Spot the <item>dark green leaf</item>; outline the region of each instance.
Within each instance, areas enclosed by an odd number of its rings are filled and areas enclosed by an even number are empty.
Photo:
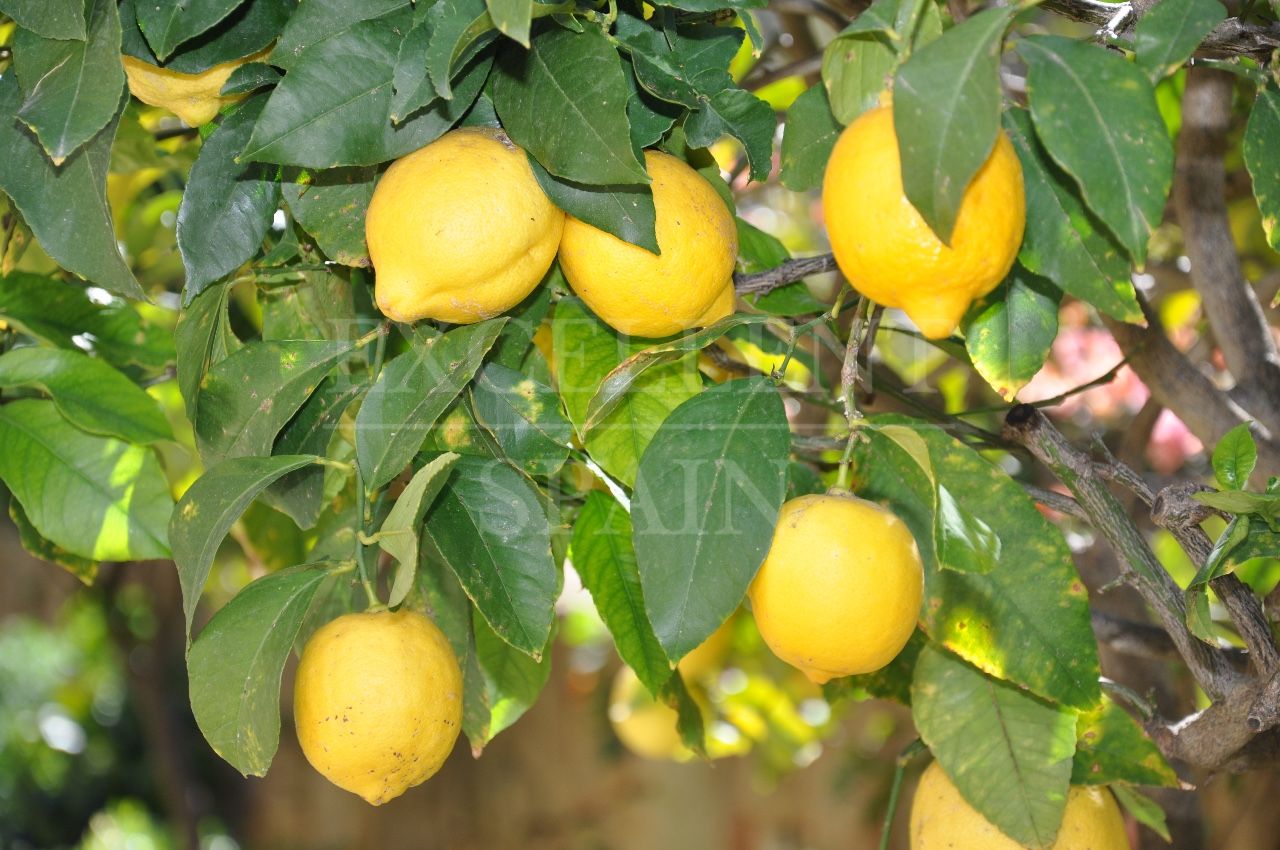
[[[648,183],[648,177],[630,141],[626,113],[628,87],[617,51],[598,27],[588,27],[581,34],[554,27],[539,34],[528,50],[512,46],[505,47],[499,60],[491,97],[509,135],[553,175],[579,183],[601,185]]]
[[[380,488],[401,472],[418,451],[428,432],[475,374],[506,320],[501,318],[470,325],[461,326],[427,344],[417,344],[409,351],[391,360],[385,367],[362,404],[356,419],[356,443],[357,459],[366,489]]]
[[[353,351],[351,342],[319,341],[262,341],[251,342],[211,367],[201,382],[194,426],[196,441],[207,467],[211,467],[228,458],[256,455],[269,455],[275,438],[334,366]]]
[[[1133,718],[1110,698],[1106,697],[1095,709],[1081,713],[1077,721],[1077,745],[1073,763],[1071,783],[1075,785],[1108,785],[1118,782],[1155,786],[1178,787],[1178,778],[1157,747]]]
[[[700,147],[708,147],[727,135],[739,140],[744,146],[749,161],[751,179],[764,180],[769,176],[772,165],[773,140],[777,124],[773,109],[769,104],[747,91],[737,88],[728,88],[703,101],[701,107],[687,118],[684,127],[690,144]]]
[[[1247,124],[1243,142],[1244,159],[1253,182],[1253,189],[1261,214],[1263,227],[1272,248],[1280,251],[1280,169],[1277,165],[1280,155],[1276,153],[1280,148],[1280,92],[1273,87],[1260,87]]]
[[[1139,322],[1144,319],[1131,281],[1129,264],[1116,240],[1084,205],[1078,196],[1078,187],[1049,157],[1036,137],[1028,113],[1020,108],[1005,111],[1004,125],[1021,163],[1027,204],[1027,226],[1018,261],[1030,272],[1049,278],[1061,289],[1120,321]]]
[[[685,111],[681,106],[665,102],[653,97],[640,88],[633,75],[629,75],[628,82],[632,89],[627,104],[627,115],[629,123],[632,143],[635,148],[642,149],[657,145]]]
[[[74,350],[27,347],[12,350],[0,355],[0,387],[34,386],[49,394],[64,418],[84,430],[134,443],[145,444],[173,438],[171,429],[156,401],[123,374],[105,362]]]
[[[471,745],[473,755],[478,755],[491,738],[490,729],[492,714],[485,677],[479,666],[473,623],[472,605],[455,577],[446,567],[438,563],[431,563],[424,557],[416,575],[418,596],[425,605],[431,617],[444,633],[452,646],[462,671],[464,684],[462,725]]]
[[[1140,823],[1148,827],[1167,842],[1172,843],[1172,839],[1166,820],[1165,813],[1158,803],[1127,785],[1117,784],[1111,787],[1111,791],[1125,811]]]
[[[188,419],[195,422],[199,391],[205,375],[209,369],[242,346],[230,327],[227,308],[231,285],[224,284],[208,288],[194,299],[180,314],[174,333],[176,348],[176,372]]]
[[[706,757],[706,739],[705,722],[701,708],[688,689],[681,674],[675,670],[667,679],[662,688],[661,695],[663,701],[677,712],[677,722],[676,727],[682,743],[692,752],[701,756]]]
[[[1016,265],[1000,286],[972,308],[964,327],[966,349],[975,368],[995,391],[1007,401],[1012,401],[1018,392],[1043,366],[1058,331],[1058,309],[1062,294],[1050,281],[1032,274],[1020,265]]]
[[[253,62],[237,67],[220,90],[221,95],[243,94],[255,91],[259,88],[273,86],[282,78],[282,74],[275,68],[265,63]]]
[[[267,101],[266,97],[254,97],[227,116],[213,133],[205,140],[191,169],[177,217],[177,241],[186,272],[183,296],[185,305],[213,282],[232,273],[259,251],[279,204],[280,188],[271,168],[258,163],[238,164],[238,155],[247,143]]]
[[[263,50],[275,40],[298,6],[297,0],[246,0],[220,22],[199,36],[182,44],[175,53],[162,63],[146,40],[137,22],[137,6],[149,0],[122,0],[119,10],[123,31],[123,53],[179,73],[198,74],[216,65],[242,59]],[[244,74],[257,74],[261,80],[264,71],[249,69]],[[228,82],[229,86],[241,72],[238,68]],[[268,66],[257,64],[257,70]],[[270,79],[278,78],[280,74],[275,73]],[[308,0],[307,7],[316,5]],[[223,93],[229,93],[224,85]]]
[[[1250,430],[1250,423],[1243,423],[1233,428],[1223,436],[1213,450],[1212,463],[1216,479],[1221,487],[1228,490],[1241,490],[1245,488],[1258,460],[1257,446]]]
[[[549,678],[551,663],[551,655],[548,644],[536,659],[514,648],[499,637],[482,618],[473,618],[477,662],[484,681],[490,715],[486,736],[488,741],[517,721],[535,702]]]
[[[431,6],[423,23],[429,28],[430,38],[426,52],[426,70],[438,96],[447,99],[454,97],[450,81],[456,69],[496,36],[493,23],[488,13],[484,0],[442,0]]]
[[[739,245],[738,271],[744,273],[760,272],[777,267],[790,257],[790,253],[780,240],[756,227],[739,217],[736,221]],[[796,281],[778,287],[762,295],[744,295],[744,300],[758,310],[774,315],[791,316],[824,312],[830,306],[816,299],[804,281]],[[796,351],[797,358],[803,360],[806,355]]]
[[[1087,204],[1112,231],[1139,265],[1145,261],[1148,237],[1162,216],[1172,178],[1173,146],[1156,105],[1153,88],[1143,73],[1120,55],[1097,46],[1058,36],[1031,36],[1018,42],[1018,51],[1028,64],[1028,85],[1031,113],[1039,137],[1052,158],[1077,180]]]
[[[737,608],[766,554],[785,493],[790,432],[779,393],[766,378],[733,380],[709,389],[678,407],[659,429],[641,459],[633,500],[634,541],[649,619],[668,658],[677,661],[702,642]]]
[[[497,363],[489,363],[478,374],[471,390],[472,409],[478,422],[493,435],[506,457],[530,475],[554,475],[567,459],[573,432],[571,425],[561,412],[559,395],[549,387]]]
[[[949,242],[966,191],[974,175],[990,155],[1000,128],[1000,95],[999,67],[1003,36],[1016,9],[1009,7],[982,10],[911,55],[896,73],[893,102],[894,125],[900,149],[903,186],[907,198],[944,243]]]
[[[613,411],[585,437],[585,446],[592,458],[608,473],[629,486],[633,484],[640,458],[662,421],[681,403],[699,393],[703,385],[691,358],[647,370]],[[557,302],[552,325],[557,386],[570,419],[582,436],[588,405],[604,378],[625,359],[649,346],[647,342],[621,339],[574,298],[565,298]]]
[[[827,162],[842,128],[832,113],[826,88],[818,83],[799,96],[788,111],[781,148],[781,167],[780,178],[784,186],[793,191],[807,191],[821,185]]]
[[[533,485],[513,468],[502,462],[462,456],[456,463],[446,485],[427,514],[422,540],[434,559],[448,564],[477,608],[502,639],[523,653],[538,659],[546,645],[554,617],[554,604],[559,591],[560,577],[551,554],[549,521]]]
[[[208,470],[188,488],[173,511],[168,530],[173,559],[179,574],[187,632],[189,637],[196,605],[202,592],[218,549],[231,527],[259,493],[283,475],[318,461],[317,457],[309,455],[283,455],[272,457],[241,457],[228,460]]]
[[[0,0],[0,12],[12,18],[20,27],[48,38],[69,39],[85,39],[86,32],[83,0]]]
[[[591,492],[580,510],[573,529],[572,550],[573,565],[593,599],[597,610],[613,638],[619,654],[655,698],[663,684],[670,678],[672,670],[648,620],[633,544],[631,518],[620,503],[600,492]]]
[[[145,294],[126,262],[121,257],[106,197],[106,180],[111,145],[118,123],[118,114],[84,146],[55,168],[38,142],[17,117],[22,97],[15,74],[6,74],[0,78],[0,149],[6,153],[0,160],[0,189],[12,199],[43,249],[57,264],[105,289],[130,298],[145,299]]]
[[[298,566],[270,574],[249,584],[216,613],[191,646],[187,661],[192,711],[204,737],[217,754],[246,776],[264,776],[278,746],[280,723],[280,686],[285,666],[308,609],[330,570],[323,566]]]
[[[577,183],[557,177],[548,172],[530,155],[529,161],[536,179],[548,197],[555,205],[569,214],[597,228],[656,254],[660,253],[655,230],[656,214],[651,190],[648,186],[637,184],[605,186],[596,186]]]
[[[505,35],[526,47],[529,47],[529,37],[533,8],[533,0],[486,0],[486,5],[494,26]]]
[[[393,92],[390,113],[391,119],[397,123],[418,109],[430,103],[438,96],[427,69],[427,57],[432,35],[431,20],[428,13],[425,17],[420,15],[401,42],[393,72],[392,81]]]
[[[713,12],[728,8],[738,9],[761,8],[767,5],[767,0],[663,0],[658,5],[680,9],[692,12]]]
[[[378,532],[378,545],[399,563],[390,590],[388,605],[395,607],[402,603],[413,587],[419,556],[419,529],[424,515],[445,484],[455,461],[460,457],[456,454],[446,453],[437,457],[418,470],[396,500]]]
[[[1050,848],[1061,824],[1072,771],[1072,758],[1076,741],[1076,714],[1041,701],[1012,686],[995,680],[931,645],[920,654],[911,691],[913,720],[921,736],[959,792],[981,815],[1008,836],[1029,847]]]
[[[376,169],[367,167],[329,169],[284,183],[282,187],[284,198],[295,219],[311,235],[328,258],[344,266],[368,267],[370,263],[364,232],[364,220],[377,177]]]
[[[171,2],[143,2],[136,7],[138,24],[152,50],[161,61],[167,59],[175,50],[178,45],[203,33],[231,14],[244,0],[171,0]]]
[[[59,164],[103,129],[116,114],[125,80],[120,57],[121,31],[115,0],[90,0],[88,7],[88,33],[86,41],[47,38],[19,28],[13,35],[14,67],[26,97],[17,116],[30,126],[55,164]]]
[[[1216,0],[1160,0],[1139,17],[1134,29],[1134,48],[1138,65],[1145,70],[1153,83],[1174,72],[1189,58],[1204,38],[1227,17],[1226,9]]]
[[[168,483],[154,453],[147,448],[80,431],[60,415],[52,402],[25,398],[0,406],[0,477],[21,504],[27,517],[42,536],[73,554],[92,560],[126,561],[168,557],[169,553],[166,527],[173,504]]]
[[[352,28],[365,21],[385,17],[402,20],[401,12],[411,6],[411,0],[368,0],[354,4],[347,0],[307,0],[299,5],[281,34],[271,56],[272,64],[291,72],[309,47],[334,39],[342,41]]]
[[[87,586],[92,585],[99,572],[99,562],[75,555],[42,536],[31,523],[24,512],[20,502],[11,498],[9,502],[9,515],[18,533],[19,541],[24,549],[35,558],[60,565]]]

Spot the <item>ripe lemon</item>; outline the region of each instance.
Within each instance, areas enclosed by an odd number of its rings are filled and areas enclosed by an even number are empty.
[[[934,761],[921,777],[912,806],[910,824],[910,850],[1022,850],[1023,846],[1001,832],[968,803],[938,764]],[[1051,850],[1130,850],[1124,822],[1112,794],[1103,787],[1077,786],[1070,789],[1061,827]]]
[[[644,759],[686,761],[694,757],[694,752],[684,745],[677,728],[678,714],[676,710],[664,702],[654,699],[629,667],[623,667],[615,677],[610,693],[608,715],[615,734],[628,750]]]
[[[837,264],[855,290],[881,305],[903,309],[927,338],[946,338],[955,328],[972,302],[995,288],[1009,270],[1021,244],[1025,223],[1025,198],[1020,163],[1006,134],[1000,130],[992,153],[973,178],[963,198],[949,246],[942,243],[903,194],[898,144],[891,105],[882,105],[861,115],[841,133],[829,160],[823,183],[823,205],[828,233]]]
[[[797,497],[783,504],[770,549],[749,590],[755,620],[763,639],[777,656],[805,673],[813,682],[821,684],[835,677],[874,672],[890,662],[902,649],[915,627],[923,591],[923,569],[916,543],[906,525],[891,512],[871,502],[848,495],[832,493]]]
[[[712,323],[732,312],[734,297],[732,278],[738,247],[734,217],[711,185],[684,161],[660,152],[645,152],[656,214],[656,239],[661,252],[658,256],[568,215],[559,254],[561,268],[574,291],[600,319],[621,333],[643,337],[661,337]]]
[[[436,774],[451,751],[461,728],[463,685],[458,662],[444,635],[430,620],[415,612],[399,611],[342,615],[318,630],[305,646],[296,675],[294,709],[297,735],[305,756],[315,769],[335,785],[360,796],[373,805],[380,805]]]
[[[130,92],[142,102],[170,110],[190,126],[199,126],[213,119],[222,107],[244,98],[244,94],[222,96],[219,92],[234,70],[242,65],[265,58],[270,51],[270,47],[253,55],[219,64],[197,74],[182,73],[153,65],[128,55],[122,57]]]
[[[459,324],[472,323],[499,315],[522,301],[537,285],[552,264],[564,225],[564,214],[550,202],[538,184],[523,152],[496,129],[475,127],[455,130],[392,164],[377,185],[366,216],[366,238],[375,272],[375,297],[381,312],[396,321],[410,322],[426,318]]]

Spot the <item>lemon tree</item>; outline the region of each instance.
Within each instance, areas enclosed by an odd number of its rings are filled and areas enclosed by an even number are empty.
[[[378,805],[430,779],[464,738],[475,756],[535,704],[567,642],[612,644],[595,686],[621,745],[648,758],[683,760],[750,753],[770,773],[793,769],[833,735],[848,701],[875,699],[905,704],[919,741],[899,759],[887,794],[886,847],[904,775],[931,759],[912,802],[910,847],[1125,848],[1130,820],[1165,833],[1161,811],[1141,788],[1185,788],[1221,771],[1274,767],[1280,662],[1266,595],[1280,554],[1280,370],[1273,299],[1280,249],[1280,111],[1275,4],[1248,4],[1232,19],[1216,0],[1024,5],[878,0],[852,16],[825,2],[810,20],[758,1],[210,0],[180,4],[120,0],[0,1],[0,476],[22,545],[90,585],[125,561],[171,561],[179,579],[191,710],[210,748],[246,776],[266,774],[281,740],[281,691],[293,654],[294,733],[312,766],[336,785]],[[1117,582],[1136,590],[1122,615],[1096,605]],[[591,610],[569,610],[579,583]]]

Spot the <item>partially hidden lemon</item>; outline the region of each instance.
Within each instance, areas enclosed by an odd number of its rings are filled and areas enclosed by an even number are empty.
[[[662,337],[711,323],[733,312],[734,297],[732,277],[739,245],[733,215],[711,185],[684,161],[659,151],[645,152],[656,216],[655,227],[659,256],[571,216],[567,217],[559,252],[560,267],[574,291],[600,319],[621,333],[642,337]]]
[[[938,763],[934,761],[921,777],[912,806],[910,822],[910,850],[1021,850],[1024,846],[1001,832],[966,801]],[[1123,818],[1112,795],[1107,789],[1093,786],[1072,786],[1069,791],[1062,823],[1055,841],[1049,850],[1130,850]]]
[[[874,672],[889,663],[903,648],[915,627],[923,592],[923,568],[915,540],[903,522],[891,512],[874,503],[848,495],[832,493],[797,497],[783,504],[769,551],[749,590],[755,620],[762,637],[775,654],[820,684],[837,677]]]
[[[244,64],[265,58],[271,52],[269,48],[249,56],[215,65],[204,71],[192,75],[156,66],[128,55],[122,57],[130,92],[142,102],[169,110],[191,126],[199,126],[213,119],[222,107],[242,99],[245,94],[221,95],[220,92],[234,70]]]
[[[449,754],[461,729],[463,685],[458,662],[444,635],[429,619],[415,612],[402,610],[398,612],[358,613],[341,616],[319,629],[306,644],[296,673],[294,707],[297,736],[307,760],[330,782],[379,806],[436,774]]]
[[[695,753],[682,742],[677,726],[678,716],[676,709],[650,695],[633,671],[628,667],[623,667],[617,674],[611,687],[608,711],[609,720],[618,738],[627,749],[640,757],[655,760],[689,761]]]
[[[551,203],[536,181],[524,152],[497,129],[476,127],[455,130],[393,163],[377,184],[366,216],[366,238],[375,273],[375,297],[380,310],[392,320],[409,322],[428,318],[462,325],[494,317],[515,306],[533,291],[553,263],[564,223],[564,214]]]
[[[892,105],[883,105],[862,114],[841,133],[828,162],[823,185],[823,210],[836,263],[855,290],[881,305],[903,309],[926,337],[946,338],[956,327],[971,303],[996,287],[1010,269],[1022,242],[1026,216],[1022,171],[1007,134],[1000,130],[993,150],[965,191],[949,244],[943,244],[905,196]]]

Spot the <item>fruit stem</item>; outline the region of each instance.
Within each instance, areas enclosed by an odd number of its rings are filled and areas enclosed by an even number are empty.
[[[892,831],[892,827],[895,817],[906,767],[919,753],[925,750],[923,743],[918,737],[902,751],[896,759],[894,773],[883,827],[878,850],[888,850]]]
[[[377,535],[367,534],[374,512],[370,503],[373,493],[366,490],[359,464],[355,464],[357,504],[357,525],[354,544],[355,558],[360,580],[367,597],[370,611],[385,609],[378,598],[370,573],[366,546],[377,540]],[[373,386],[379,376],[384,362],[387,338],[391,326],[389,322],[384,322],[357,342],[357,348],[365,345],[376,337],[377,344],[371,369],[369,386]],[[375,564],[377,556],[375,548],[374,552]]]
[[[855,308],[855,315],[850,330],[841,371],[841,401],[849,433],[837,473],[836,488],[843,489],[848,488],[850,463],[863,413],[857,407],[855,395],[859,369],[858,360],[862,347],[866,342],[870,325],[870,301],[860,295]]]

